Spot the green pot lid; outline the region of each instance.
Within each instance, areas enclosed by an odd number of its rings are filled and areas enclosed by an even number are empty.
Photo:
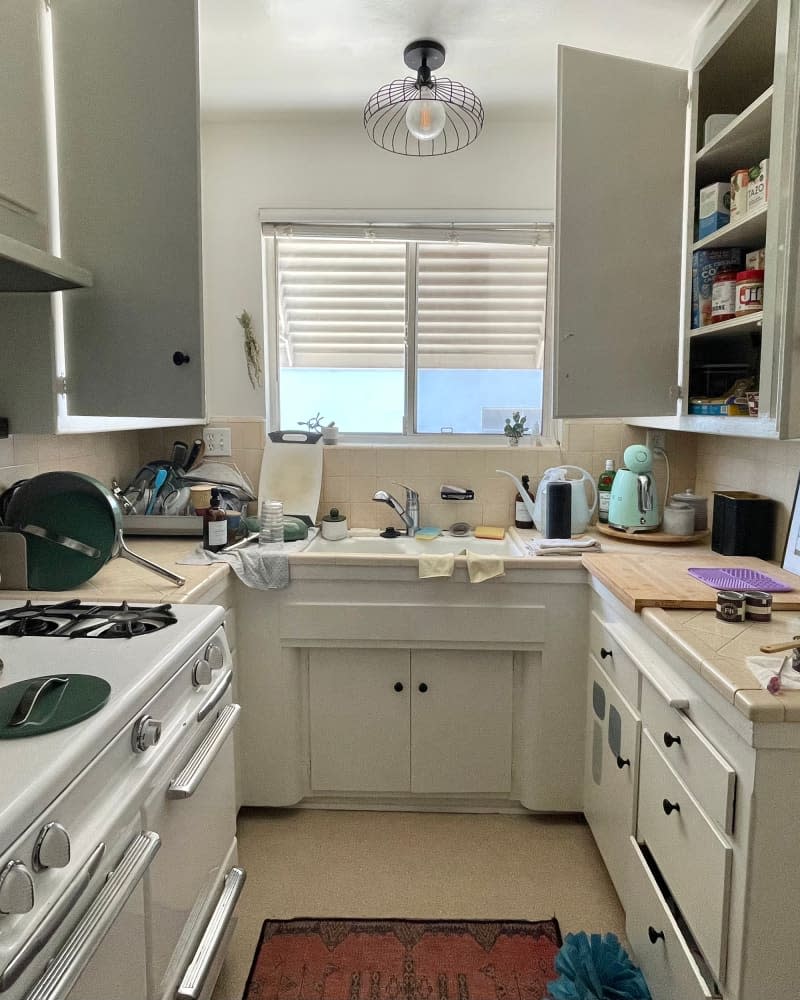
[[[51,674],[20,681],[0,689],[0,739],[24,738],[49,733],[72,726],[99,711],[107,702],[112,688],[106,680],[92,675],[76,674]],[[11,724],[16,716],[24,718],[18,725]],[[34,698],[37,688],[41,689],[39,695]]]

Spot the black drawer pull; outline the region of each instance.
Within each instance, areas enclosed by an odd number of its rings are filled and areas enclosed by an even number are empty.
[[[674,744],[681,745],[681,740],[680,736],[675,736],[665,731],[663,735],[663,741],[666,747],[669,748]]]
[[[661,804],[666,815],[670,815],[673,811],[680,812],[680,808],[679,803],[675,802],[675,803],[670,802],[666,797]]]
[[[621,770],[626,766],[630,766],[630,759],[623,759],[619,754],[616,759],[617,766]]]
[[[418,690],[422,693],[426,693],[428,690],[428,685],[424,682],[423,682],[419,684]]]
[[[659,940],[665,941],[665,936],[663,931],[656,931],[653,926],[648,926],[648,936],[651,943],[654,944]]]
[[[605,660],[608,657],[613,657],[613,651],[605,648],[601,646],[600,653],[601,659]]]
[[[394,685],[394,691],[399,693],[403,691],[404,687],[403,683],[398,681]]]

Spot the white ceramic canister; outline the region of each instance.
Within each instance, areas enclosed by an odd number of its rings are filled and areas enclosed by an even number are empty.
[[[662,529],[665,534],[680,536],[688,536],[694,533],[695,514],[694,510],[689,504],[672,503],[665,505],[663,512]]]
[[[670,497],[670,502],[674,504],[687,504],[693,508],[695,513],[694,527],[694,531],[706,531],[708,528],[708,499],[703,496],[699,496],[690,488],[686,488],[683,492],[674,494]]]
[[[330,508],[330,513],[321,520],[321,529],[322,537],[327,540],[340,540],[346,538],[348,529],[346,516],[340,514],[338,508]]]

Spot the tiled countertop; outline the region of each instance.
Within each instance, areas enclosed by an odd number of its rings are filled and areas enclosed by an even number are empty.
[[[686,662],[752,722],[800,722],[800,691],[786,691],[773,695],[763,689],[746,665],[745,657],[759,654],[760,645],[786,641],[800,634],[800,612],[774,612],[770,623],[747,622],[732,624],[718,620],[713,611],[675,610],[648,608],[642,611],[642,619]]]

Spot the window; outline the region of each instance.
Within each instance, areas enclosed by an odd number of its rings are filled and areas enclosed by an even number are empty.
[[[272,341],[273,422],[290,429],[319,411],[326,422],[334,418],[343,434],[501,434],[505,417],[516,409],[528,414],[528,427],[538,430],[541,426],[544,340],[546,324],[550,226],[489,230],[426,227],[284,226],[265,226],[268,249],[268,327]]]

